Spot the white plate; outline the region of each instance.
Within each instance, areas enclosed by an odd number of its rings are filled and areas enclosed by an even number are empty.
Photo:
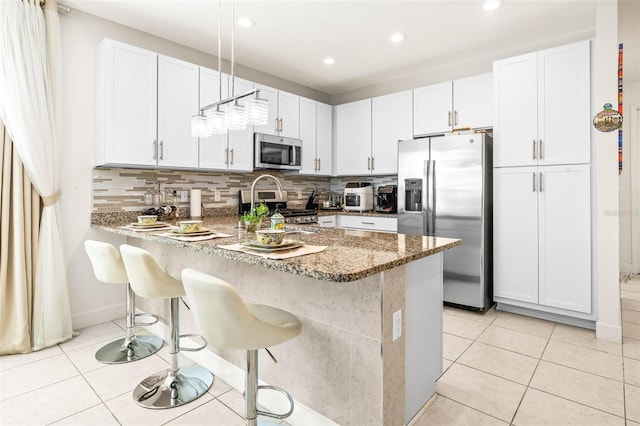
[[[151,224],[143,224],[136,222],[134,222],[127,225],[132,227],[147,228],[157,228],[164,227],[168,226],[168,224],[163,222],[158,222]]]
[[[174,234],[178,236],[201,236],[213,234],[215,233],[215,231],[211,229],[203,228],[199,231],[189,232],[183,232],[179,229],[173,229],[167,232]]]
[[[274,246],[262,244],[256,241],[246,242],[240,244],[252,250],[265,251],[274,251],[287,250],[300,247],[305,244],[303,242],[291,240],[285,240],[279,245]]]

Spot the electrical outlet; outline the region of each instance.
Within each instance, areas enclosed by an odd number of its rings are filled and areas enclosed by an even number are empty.
[[[189,192],[187,191],[180,191],[180,202],[188,202],[189,200]]]
[[[392,341],[395,341],[402,336],[402,310],[399,310],[393,313],[392,338]]]

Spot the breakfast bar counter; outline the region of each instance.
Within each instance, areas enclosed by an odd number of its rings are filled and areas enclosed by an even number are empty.
[[[282,308],[297,316],[303,323],[301,336],[271,350],[279,363],[274,363],[264,352],[260,353],[260,379],[267,383],[287,389],[296,401],[296,409],[287,424],[399,425],[408,423],[435,393],[435,381],[442,371],[442,251],[460,246],[461,240],[354,230],[323,228],[306,225],[287,227],[286,238],[323,249],[319,252],[279,260],[260,253],[251,254],[220,248],[219,245],[236,245],[256,238],[239,227],[237,216],[205,219],[204,226],[229,237],[190,242],[160,236],[163,231],[145,232],[122,228],[123,223],[103,223],[94,220],[92,228],[126,236],[127,243],[149,250],[172,275],[179,276],[182,269],[189,267],[218,277],[232,284],[247,303],[262,303]],[[208,347],[206,352],[217,359],[209,363],[198,360],[223,380],[242,391],[241,368],[244,364],[244,353]],[[168,308],[160,301],[137,298],[137,309],[157,314],[166,324]],[[197,333],[189,311],[181,307],[181,333]]]

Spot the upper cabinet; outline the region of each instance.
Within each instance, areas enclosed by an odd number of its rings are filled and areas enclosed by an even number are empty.
[[[336,170],[337,175],[349,175],[354,176],[371,174],[371,136],[372,132],[371,99],[356,101],[335,106],[335,117],[334,124],[335,128]]]
[[[184,168],[196,168],[198,161],[198,139],[191,136],[190,119],[198,111],[198,66],[111,40],[105,39],[97,46],[96,63],[96,165],[153,166]]]
[[[432,85],[413,90],[413,135],[417,136],[446,133],[456,128],[484,128],[492,126],[492,102],[493,98],[491,73],[465,78]]]
[[[399,140],[412,139],[412,93],[411,90],[383,96],[372,98],[372,145],[371,149],[372,165],[372,174],[382,175],[387,174],[397,174],[397,148]]]
[[[332,107],[328,105],[306,98],[300,97],[300,138],[302,141],[302,165],[301,174],[322,175],[332,175]]]
[[[300,96],[265,86],[256,84],[255,88],[260,90],[260,97],[269,100],[269,120],[266,125],[258,126],[254,126],[255,132],[287,137],[296,138],[300,138]],[[236,91],[239,95],[242,92]]]
[[[590,41],[585,41],[493,62],[494,89],[494,167],[563,164],[577,164],[590,162]]]

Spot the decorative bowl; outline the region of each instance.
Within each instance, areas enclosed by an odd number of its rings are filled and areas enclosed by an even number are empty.
[[[147,225],[154,224],[157,222],[157,216],[155,215],[139,215],[141,216],[137,216],[138,223],[141,224]]]
[[[203,221],[199,220],[191,220],[189,221],[179,221],[180,231],[184,233],[198,232],[202,230],[202,227]]]
[[[284,231],[280,230],[262,229],[260,230],[256,230],[256,234],[257,240],[260,244],[266,245],[275,246],[282,244],[284,237]]]

